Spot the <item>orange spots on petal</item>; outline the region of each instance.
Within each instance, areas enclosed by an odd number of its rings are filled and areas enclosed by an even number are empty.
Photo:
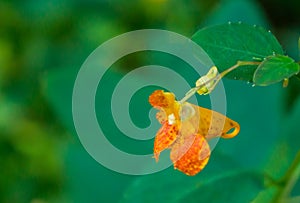
[[[176,139],[178,134],[178,131],[179,129],[177,125],[169,125],[166,121],[157,133],[154,142],[154,158],[158,161],[160,153],[164,150],[170,147]]]
[[[195,112],[195,114],[188,120],[191,122],[195,129],[197,129],[198,133],[204,136],[208,139],[214,138],[220,136],[223,138],[231,138],[235,136],[239,133],[240,129],[240,127],[238,123],[219,113],[212,110],[201,107],[195,105],[189,104],[190,105],[194,108]],[[231,132],[229,131],[234,130]]]
[[[175,168],[190,176],[196,175],[198,173],[205,167],[208,162],[210,155],[210,149],[208,144],[203,135],[195,135],[187,138],[182,142],[184,143],[177,143],[177,140],[172,149],[170,157],[174,164],[174,168]]]
[[[166,117],[166,113],[162,111],[160,111],[156,113],[156,118],[159,122],[159,123],[163,124],[167,119]]]
[[[162,90],[156,90],[149,96],[149,103],[154,107],[160,110],[156,115],[157,120],[163,125],[157,133],[154,143],[154,158],[158,161],[160,153],[167,148],[171,149],[170,157],[174,164],[174,168],[179,170],[188,175],[195,175],[201,171],[207,164],[211,153],[207,140],[215,137],[230,138],[234,137],[239,133],[240,127],[238,123],[217,112],[185,102],[183,104],[175,100],[175,94],[166,92]]]
[[[149,102],[152,106],[157,108],[158,107],[166,108],[169,107],[174,103],[175,99],[175,95],[172,93],[167,93],[162,90],[155,90],[149,97]]]
[[[165,118],[167,117],[171,114],[174,114],[175,118],[178,119],[179,119],[179,113],[180,103],[175,100],[175,96],[173,93],[165,92],[162,90],[155,90],[149,97],[149,102],[153,107],[158,109],[161,111],[163,111],[163,113],[165,116],[161,118]],[[160,116],[162,115],[161,113]]]

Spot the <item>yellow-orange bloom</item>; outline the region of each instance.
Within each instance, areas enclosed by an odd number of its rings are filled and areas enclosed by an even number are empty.
[[[204,168],[208,161],[210,156],[210,149],[207,140],[216,137],[231,138],[235,136],[239,133],[240,127],[238,123],[217,112],[191,104],[187,102],[182,104],[175,100],[175,94],[161,90],[156,90],[149,96],[149,103],[154,107],[160,110],[156,116],[157,120],[162,124],[162,126],[157,133],[154,144],[154,156],[157,162],[160,154],[163,150],[170,148],[171,152],[170,156],[175,168],[183,172],[188,175],[195,175],[201,171]],[[233,129],[230,133],[228,132]]]

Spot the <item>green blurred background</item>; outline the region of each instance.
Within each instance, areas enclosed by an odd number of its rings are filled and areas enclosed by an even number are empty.
[[[240,81],[224,80],[227,97],[227,115],[241,124],[241,132],[236,138],[219,142],[206,169],[195,177],[187,177],[171,167],[163,172],[146,176],[132,176],[119,174],[109,170],[99,164],[89,156],[80,143],[73,126],[71,108],[72,88],[78,70],[90,53],[102,43],[111,38],[128,31],[148,28],[169,30],[190,37],[199,29],[204,26],[237,21],[259,25],[271,30],[285,49],[287,54],[299,61],[298,42],[300,30],[299,8],[300,2],[296,0],[278,1],[225,0],[221,1],[190,0],[139,0],[127,1],[105,0],[95,1],[89,0],[15,1],[1,0],[0,5],[0,197],[0,202],[34,202],[163,202],[190,201],[201,202],[223,202],[227,200],[233,202],[244,202],[256,198],[256,202],[269,202],[279,189],[269,189],[264,182],[261,186],[255,174],[264,174],[278,180],[284,176],[300,147],[299,125],[300,117],[300,82],[292,78],[289,86],[283,89],[280,84],[264,87],[255,87]],[[111,86],[106,89],[106,95],[111,94],[114,84],[131,69],[144,65],[154,64],[172,67],[180,66],[182,70],[189,70],[184,65],[166,55],[155,53],[137,53],[124,58],[114,65],[110,73]],[[109,140],[121,149],[136,153],[151,153],[153,140],[145,142],[131,141],[125,138],[108,119],[103,121],[104,128],[110,129],[107,134]],[[133,100],[133,121],[142,127],[149,125],[148,112],[150,107],[145,99],[153,89],[149,88],[141,92],[139,102]],[[98,114],[106,113],[109,101],[103,101],[103,94],[97,96]],[[300,185],[299,180],[292,189],[291,196],[300,196]],[[192,84],[199,76],[190,74],[186,71],[188,81]],[[203,99],[204,105],[210,101]]]

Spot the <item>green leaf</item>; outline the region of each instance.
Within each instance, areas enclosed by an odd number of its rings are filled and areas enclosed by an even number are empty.
[[[300,74],[299,73],[294,76],[299,80],[300,80]]]
[[[298,197],[292,197],[284,200],[285,203],[299,203],[300,201],[300,196],[296,196]]]
[[[249,202],[253,200],[265,186],[264,187],[265,177],[261,174],[252,173],[246,172],[241,173],[233,174],[232,175],[223,177],[214,181],[208,182],[205,184],[200,184],[195,190],[190,193],[186,194],[184,198],[182,198],[180,202],[184,203],[187,202],[191,203],[206,202],[222,203],[225,202],[237,203],[244,202]]]
[[[273,150],[270,154],[270,158],[266,161],[266,165],[263,167],[265,172],[269,174],[274,180],[281,181],[279,187],[280,186],[277,192],[277,198],[283,191],[288,185],[291,181],[293,182],[294,177],[299,177],[299,175],[294,176],[286,175],[289,169],[293,168],[291,164],[297,160],[296,155],[299,151],[300,147],[299,126],[300,107],[300,97],[297,101],[288,115],[282,116],[282,120],[280,126],[282,127],[280,139],[277,139],[277,145],[273,146]],[[296,190],[294,195],[299,195],[299,190]],[[289,187],[287,191],[291,190]],[[297,170],[295,170],[295,171],[297,175]],[[273,197],[276,198],[276,195]]]
[[[191,38],[204,49],[214,62],[220,72],[221,72],[231,67],[237,63],[237,61],[261,61],[268,56],[276,54],[283,54],[282,48],[275,37],[272,34],[261,27],[238,23],[227,23],[229,24],[218,25],[204,28],[199,31]],[[231,79],[243,80],[248,81],[252,81],[253,75],[257,65],[252,65],[250,66],[242,66],[225,76]]]
[[[298,39],[298,46],[299,56],[300,54],[300,36]]]
[[[295,74],[299,72],[300,68],[298,64],[294,62],[295,61],[291,58],[286,56],[279,55],[275,55],[277,56],[270,56],[265,59],[258,67],[254,74],[253,79],[254,84],[264,86],[272,84],[281,81],[286,78],[288,78]]]
[[[169,202],[167,203],[177,202],[187,194],[193,191],[197,188],[199,184],[205,184],[210,181],[214,180],[232,173],[232,171],[236,171],[239,167],[236,163],[231,157],[225,156],[221,153],[215,150],[214,154],[208,164],[203,171],[195,176],[188,176],[177,170],[174,170],[173,166],[159,173],[138,177],[127,189],[124,193],[121,199],[120,203],[131,203],[150,202],[162,203]]]
[[[279,190],[279,188],[275,186],[271,186],[266,189],[260,192],[257,196],[252,202],[251,200],[251,203],[255,203],[270,202],[274,201],[275,197]]]

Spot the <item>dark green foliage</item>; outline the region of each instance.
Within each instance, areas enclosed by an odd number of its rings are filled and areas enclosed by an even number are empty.
[[[242,173],[233,174],[226,176],[220,178],[203,184],[199,183],[195,189],[190,192],[186,194],[181,198],[179,202],[184,203],[188,202],[191,203],[207,202],[222,203],[225,201],[233,203],[250,202],[258,195],[260,191],[264,189],[265,177],[261,174],[250,173],[240,172]]]
[[[241,23],[227,23],[229,24],[217,25],[201,29],[193,35],[192,39],[204,49],[214,62],[220,72],[221,72],[235,65],[239,61],[262,61],[268,56],[276,54],[283,54],[283,50],[273,34],[269,32],[261,27],[253,25],[249,25]],[[257,67],[255,64],[251,66],[244,66],[233,71],[226,76],[226,77],[239,80],[252,81],[253,75]]]
[[[298,73],[300,69],[299,64],[295,63],[294,60],[286,56],[278,55],[274,55],[276,56],[270,56],[265,59],[258,67],[255,72],[253,78],[253,83],[256,85],[266,86],[274,83],[282,81],[283,79],[287,79],[294,75]]]
[[[300,147],[299,127],[300,113],[299,86],[300,77],[299,73],[290,79],[290,85],[285,89],[278,85],[263,87],[255,87],[235,81],[223,80],[226,92],[227,104],[228,116],[239,122],[241,126],[241,132],[236,138],[229,140],[220,140],[213,152],[207,167],[199,174],[193,177],[189,177],[171,167],[158,173],[144,176],[131,176],[117,173],[106,168],[95,161],[82,146],[78,139],[72,118],[72,91],[77,72],[86,58],[97,46],[111,38],[128,31],[147,28],[171,30],[183,35],[189,36],[205,50],[221,72],[241,61],[263,62],[259,65],[242,66],[226,76],[227,78],[253,82],[258,85],[268,85],[292,76],[299,71],[297,40],[299,36],[299,1],[253,1],[249,0],[195,1],[142,0],[138,1],[39,1],[0,1],[0,188],[0,202],[6,203],[71,202],[156,202],[248,202],[252,200],[256,203],[272,202],[284,202],[292,197],[294,202],[299,202],[300,180],[296,170],[288,173]],[[118,130],[109,112],[110,106],[110,97],[116,84],[128,71],[144,65],[157,64],[171,68],[185,77],[190,86],[200,77],[184,62],[161,53],[135,53],[117,62],[107,74],[105,79],[111,83],[103,91],[97,93],[95,101],[99,125],[103,125],[109,140],[118,148],[129,153],[140,154],[152,153],[153,140],[140,141],[131,139]],[[150,122],[147,99],[150,89],[143,89],[132,99],[129,111],[133,122],[145,128]],[[201,106],[210,106],[209,97],[198,97]],[[295,174],[295,186],[286,184],[291,182],[291,174]],[[134,82],[138,83],[144,80],[138,77]]]

